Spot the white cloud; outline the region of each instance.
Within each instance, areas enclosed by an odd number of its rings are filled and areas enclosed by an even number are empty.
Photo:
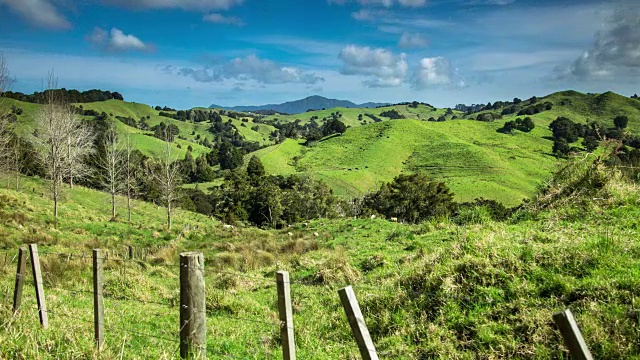
[[[153,9],[164,9],[179,8],[185,10],[196,10],[200,11],[221,10],[227,10],[237,5],[241,4],[244,0],[101,0],[106,4],[110,4],[132,8]]]
[[[244,26],[245,24],[240,18],[231,16],[224,16],[218,13],[213,13],[206,15],[203,17],[203,21],[219,24],[233,25],[240,26]]]
[[[422,35],[418,33],[412,33],[404,32],[400,38],[398,44],[399,47],[404,48],[422,48],[427,46],[428,42],[427,38]]]
[[[429,19],[422,14],[416,15],[410,15],[404,14],[400,15],[391,10],[378,8],[374,9],[369,8],[365,8],[352,13],[351,16],[354,20],[370,22],[378,25],[378,30],[384,32],[401,34],[405,32],[409,29],[415,31],[453,26],[455,23],[451,21],[440,19]]]
[[[396,5],[404,7],[421,7],[426,5],[427,1],[425,0],[353,0],[363,6],[382,6],[387,8],[392,7]],[[350,1],[348,0],[328,0],[329,3],[343,4]]]
[[[0,0],[0,5],[4,4],[12,11],[18,14],[34,26],[53,29],[67,29],[71,28],[71,25],[67,19],[47,0]]]
[[[267,59],[261,59],[254,55],[250,55],[242,58],[239,57],[222,64],[217,64],[195,68],[193,67],[176,67],[170,66],[163,69],[167,72],[180,75],[190,77],[199,82],[219,82],[232,79],[242,81],[252,80],[258,83],[269,84],[299,83],[311,85],[324,81],[324,79],[312,72],[309,72],[296,67],[282,65]]]
[[[389,87],[398,86],[402,84],[407,74],[408,66],[405,53],[396,55],[385,49],[365,47],[351,45],[342,49],[338,57],[343,62],[342,73],[348,75],[364,75],[369,77],[364,83],[367,87]]]
[[[443,57],[433,57],[429,58],[422,58],[413,75],[413,85],[417,88],[423,88],[431,86],[448,85],[452,85],[452,73],[450,63]],[[461,84],[465,84],[462,81]]]
[[[137,37],[130,34],[126,34],[121,30],[113,27],[110,32],[108,32],[100,27],[96,27],[93,32],[87,35],[85,39],[95,45],[100,47],[109,52],[143,51],[153,51],[153,46],[145,43]]]
[[[626,76],[633,74],[637,75],[640,71],[640,7],[636,7],[618,11],[613,14],[606,25],[605,29],[597,32],[592,46],[568,66],[556,68],[558,78],[571,78],[579,80],[585,80],[593,78],[599,78],[617,75]]]

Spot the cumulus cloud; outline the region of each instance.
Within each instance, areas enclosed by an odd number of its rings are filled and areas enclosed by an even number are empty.
[[[429,58],[422,58],[419,63],[414,72],[412,82],[415,88],[423,88],[431,86],[448,85],[452,85],[452,73],[450,63],[443,57],[431,57]],[[458,85],[463,84],[465,83],[459,83]]]
[[[422,35],[418,33],[412,33],[404,32],[400,38],[398,44],[399,47],[404,48],[422,48],[427,46],[428,42],[427,38]]]
[[[110,32],[109,32],[97,26],[92,33],[88,34],[85,38],[89,42],[110,52],[142,51],[153,51],[153,46],[145,43],[137,37],[130,34],[126,34],[121,30],[113,27]]]
[[[151,9],[164,9],[179,8],[185,10],[197,10],[201,11],[220,10],[227,10],[237,5],[241,4],[244,0],[102,0],[104,4],[109,4],[128,7],[130,8]]]
[[[387,50],[378,48],[362,47],[351,45],[342,49],[338,57],[343,62],[342,73],[348,75],[362,75],[370,77],[365,81],[365,85],[371,87],[387,87],[398,86],[402,84],[407,74],[408,66],[405,53],[396,55]]]
[[[243,21],[239,18],[230,16],[229,17],[216,13],[210,13],[212,14],[205,15],[203,18],[204,21],[218,24],[222,24],[239,26],[243,26],[245,25]]]
[[[13,12],[18,14],[34,26],[52,29],[67,29],[71,28],[71,25],[67,19],[47,0],[0,0],[0,5],[5,5]]]
[[[626,75],[640,71],[640,8],[619,10],[611,16],[605,29],[596,33],[593,45],[569,65],[555,69],[558,78],[569,78],[579,80],[584,80],[619,75]]]
[[[294,67],[282,65],[267,59],[261,59],[254,55],[250,55],[242,58],[235,58],[228,62],[221,64],[216,64],[198,68],[186,67],[177,68],[172,66],[164,67],[163,71],[192,78],[199,82],[220,82],[226,80],[246,81],[251,80],[265,84],[299,83],[311,85],[324,81],[324,79],[314,73],[310,72]]]
[[[376,6],[392,7],[398,5],[404,7],[421,7],[426,5],[427,1],[425,0],[351,0],[358,3],[363,6],[371,5]],[[332,3],[343,4],[351,1],[347,0],[327,0],[330,4]]]

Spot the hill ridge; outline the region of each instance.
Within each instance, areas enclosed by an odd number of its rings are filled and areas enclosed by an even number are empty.
[[[305,98],[286,102],[278,104],[252,105],[228,106],[227,107],[213,104],[208,107],[236,111],[248,111],[271,110],[281,113],[292,114],[296,114],[303,113],[310,109],[315,110],[326,109],[338,107],[349,108],[370,108],[378,106],[388,105],[388,103],[384,103],[368,102],[360,104],[357,104],[347,100],[343,100],[328,98],[318,95],[312,95]]]

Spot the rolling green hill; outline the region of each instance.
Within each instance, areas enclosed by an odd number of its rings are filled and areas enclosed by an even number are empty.
[[[551,102],[554,108],[531,116],[537,128],[530,133],[503,134],[497,131],[504,123],[519,117],[513,113],[493,122],[480,122],[475,120],[479,113],[468,115],[455,111],[446,114],[446,109],[437,109],[421,104],[416,107],[396,105],[373,109],[335,108],[294,115],[277,115],[265,117],[262,121],[289,122],[299,120],[303,125],[316,115],[320,121],[339,111],[341,121],[350,126],[345,134],[324,139],[311,147],[304,146],[302,140],[288,139],[280,144],[269,146],[245,157],[256,155],[261,159],[268,173],[281,175],[306,174],[326,182],[341,196],[360,196],[377,188],[380,184],[404,172],[424,171],[450,185],[459,201],[467,201],[479,197],[497,200],[509,205],[516,205],[523,199],[531,196],[553,170],[557,160],[551,153],[552,145],[548,125],[559,116],[565,116],[577,122],[599,121],[611,127],[614,116],[625,114],[630,118],[628,130],[637,134],[640,130],[640,101],[609,92],[602,94],[584,94],[573,91],[565,91],[538,98],[538,102]],[[187,147],[191,145],[196,155],[209,151],[199,144],[206,138],[212,141],[213,135],[208,131],[210,124],[185,122],[159,116],[157,111],[147,105],[113,100],[103,102],[75,104],[114,116],[132,117],[137,120],[148,116],[148,124],[152,126],[163,122],[176,125],[180,130],[179,139],[174,143],[176,156],[183,157]],[[223,121],[230,121],[244,138],[265,145],[273,144],[269,136],[275,129],[272,125],[254,122],[251,116],[235,120],[223,115]],[[120,131],[131,133],[138,148],[148,156],[160,148],[161,141],[140,130],[118,123]],[[13,104],[25,110],[19,120],[28,127],[38,106],[5,98],[0,106],[9,107]],[[407,119],[393,120],[379,115],[386,110],[395,110]],[[434,122],[425,121],[431,117],[437,118],[444,115],[448,121]],[[372,114],[384,121],[376,122],[364,114]],[[219,182],[203,184],[203,189]],[[499,115],[501,109],[490,111]],[[520,105],[528,106],[527,100]]]
[[[338,109],[343,115],[341,119],[352,126],[345,134],[324,140],[312,147],[305,147],[300,143],[290,139],[281,144],[264,149],[255,153],[262,161],[268,173],[277,174],[304,173],[328,183],[341,196],[360,196],[377,188],[381,182],[390,180],[402,172],[424,171],[447,183],[460,201],[469,201],[479,197],[501,201],[507,205],[515,205],[534,194],[555,167],[557,160],[551,153],[552,147],[548,125],[559,116],[565,116],[577,122],[599,121],[611,127],[615,116],[624,114],[630,117],[629,131],[640,132],[640,101],[611,93],[589,95],[570,91],[552,94],[538,100],[553,102],[553,109],[531,116],[536,126],[531,133],[516,132],[512,135],[498,132],[505,122],[524,116],[509,115],[492,122],[481,122],[469,119],[449,120],[454,115],[462,118],[462,113],[456,111],[444,122],[425,122],[426,117],[445,115],[444,109],[433,110],[422,105],[415,109],[404,105],[373,109]],[[359,113],[375,110],[375,115],[392,107],[404,115],[408,120],[386,120],[382,122],[362,125],[356,120]],[[320,112],[308,112],[305,116],[329,116],[336,108]],[[292,116],[276,116],[279,121],[292,121]]]
[[[173,144],[175,157],[180,158],[184,157],[188,147],[192,147],[195,156],[211,151],[202,145],[205,138],[212,142],[215,137],[209,130],[210,122],[195,123],[180,121],[159,115],[159,112],[148,105],[117,100],[107,100],[109,101],[86,103],[77,103],[72,105],[81,106],[85,110],[94,110],[100,113],[104,112],[114,121],[122,134],[130,134],[135,147],[148,156],[154,155],[162,149],[162,141],[150,135],[151,132],[138,129],[127,125],[118,120],[117,117],[130,117],[137,121],[144,117],[148,125],[152,127],[163,122],[168,125],[172,124],[178,127],[180,131],[179,136]],[[266,145],[273,143],[269,139],[269,135],[275,128],[265,124],[253,124],[253,119],[249,118],[246,127],[241,125],[241,121],[222,116],[223,121],[231,121],[237,129],[247,140]],[[20,125],[20,132],[29,133],[33,131],[33,119],[41,105],[23,102],[12,99],[3,98],[0,104],[0,109],[9,109],[14,106],[24,111],[18,118]],[[258,131],[251,130],[253,126],[258,126]]]

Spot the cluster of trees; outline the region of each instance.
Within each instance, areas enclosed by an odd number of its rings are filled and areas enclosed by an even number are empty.
[[[502,128],[497,131],[511,134],[514,130],[518,130],[524,132],[529,132],[535,128],[535,124],[530,117],[525,117],[524,119],[518,118],[514,121],[509,121],[504,124]]]
[[[528,115],[532,115],[542,111],[551,109],[552,104],[548,102],[538,105],[538,98],[535,95],[529,99],[524,101],[518,98],[514,98],[512,101],[498,101],[492,104],[491,101],[485,105],[481,104],[471,104],[473,105],[457,104],[455,107],[456,110],[463,111],[467,115],[483,111],[496,111],[502,109],[501,115],[506,115],[518,113],[518,116]],[[529,104],[530,109],[524,107]],[[538,106],[532,106],[536,104]]]
[[[163,121],[161,123],[153,127],[150,129],[154,132],[153,135],[155,137],[162,140],[166,140],[172,143],[179,134],[179,129],[176,125],[172,124],[166,125]]]
[[[534,115],[544,111],[548,111],[552,109],[554,105],[550,102],[545,102],[543,103],[537,103],[534,105],[525,108],[519,111],[517,115],[519,116],[530,115]],[[503,114],[506,114],[504,110],[503,109]],[[515,109],[512,110],[515,112]]]
[[[48,99],[53,98],[60,99],[66,103],[83,103],[104,101],[112,99],[120,100],[124,100],[123,96],[118,92],[104,91],[95,89],[86,91],[70,90],[63,88],[59,89],[48,89],[42,92],[35,92],[32,94],[26,94],[18,92],[7,91],[3,93],[4,97],[31,103],[43,104],[47,103]]]
[[[576,123],[565,117],[559,117],[548,126],[552,131],[554,140],[553,147],[553,153],[559,157],[563,157],[571,153],[581,151],[578,147],[569,145],[575,142],[580,138],[583,138],[582,144],[587,151],[592,152],[598,147],[600,142],[605,139],[613,139],[620,140],[624,143],[635,148],[635,145],[640,146],[640,140],[628,135],[624,130],[627,126],[629,121],[628,117],[624,115],[614,117],[614,128],[607,128],[601,124],[596,122],[585,124]]]
[[[502,119],[502,115],[493,113],[481,113],[483,114],[479,114],[476,119],[479,121],[486,122],[491,122],[495,120]]]
[[[381,186],[377,192],[366,196],[363,200],[364,207],[389,218],[393,217],[405,222],[416,223],[434,217],[451,215],[455,208],[455,204],[452,193],[446,184],[434,180],[424,173],[418,173],[409,175],[401,174],[392,181]]]
[[[215,216],[228,223],[243,222],[249,222],[257,226],[277,228],[293,223],[311,219],[333,217],[337,216],[337,199],[330,188],[325,184],[306,177],[296,176],[266,176],[262,165],[257,157],[253,157],[248,163],[246,171],[235,171],[229,172],[222,185],[214,189],[209,195],[197,190],[188,191],[187,207],[192,206],[195,211],[205,214]]]
[[[413,101],[411,102],[400,102],[400,103],[380,105],[376,106],[376,108],[382,108],[390,106],[407,106],[412,108],[416,108],[420,105],[421,105],[435,109],[435,107],[429,104],[424,102]]]
[[[199,123],[200,122],[212,121],[213,122],[221,122],[223,121],[221,116],[218,112],[210,110],[194,109],[196,110],[178,110],[173,113],[162,111],[158,112],[160,116],[166,117],[185,122],[187,121]]]
[[[310,145],[324,137],[336,134],[341,134],[345,132],[347,127],[340,119],[342,116],[341,112],[332,113],[329,118],[325,117],[319,122],[317,116],[313,115],[305,125],[299,118],[292,122],[284,123],[278,122],[277,118],[270,120],[259,120],[259,121],[270,125],[276,128],[270,135],[271,139],[278,143],[282,142],[287,138],[292,138],[294,139],[303,138],[307,140],[306,144]]]
[[[177,110],[167,106],[162,107],[160,106],[155,106],[154,110],[155,109],[157,111],[163,111],[167,112],[170,111],[174,112]],[[162,116],[164,115],[159,115]]]
[[[396,119],[404,119],[406,118],[395,109],[389,109],[391,110],[384,111],[380,113],[380,116],[387,117],[393,120]]]

